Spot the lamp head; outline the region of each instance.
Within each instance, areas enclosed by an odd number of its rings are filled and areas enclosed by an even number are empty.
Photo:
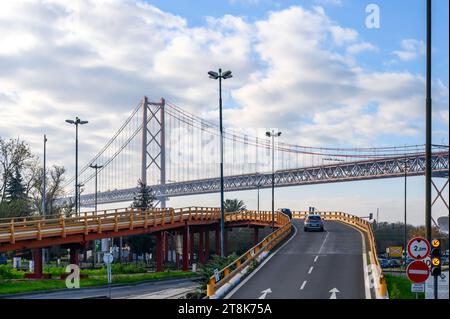
[[[209,71],[208,74],[210,78],[214,79],[218,79],[219,77],[218,73],[213,71]]]

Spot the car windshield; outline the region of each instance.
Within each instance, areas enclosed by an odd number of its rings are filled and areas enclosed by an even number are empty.
[[[320,216],[309,216],[308,219],[311,220],[316,221],[321,220]]]

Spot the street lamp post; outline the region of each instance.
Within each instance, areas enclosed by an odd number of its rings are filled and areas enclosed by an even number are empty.
[[[46,210],[46,147],[47,139],[45,134],[43,139],[44,145],[43,166],[42,196],[42,214],[44,217],[47,215]],[[48,260],[49,262],[49,256],[47,256],[47,254],[48,250],[44,248],[42,250],[43,260],[44,258],[44,265]]]
[[[404,264],[405,270],[407,265],[407,260],[406,256],[407,256],[406,252],[407,248],[407,158],[405,155],[405,165],[404,170],[405,168],[404,177]]]
[[[272,229],[276,228],[275,227],[274,222],[275,224],[274,211],[274,190],[275,182],[274,155],[274,139],[275,137],[279,137],[281,134],[281,132],[276,132],[274,130],[270,131],[267,131],[265,136],[272,137]]]
[[[256,187],[257,187],[257,210],[259,213],[260,209],[260,187],[262,186],[259,182]]]
[[[78,125],[83,125],[88,123],[88,121],[86,121],[80,120],[77,116],[75,120],[66,120],[67,123],[75,125],[76,129],[75,156],[75,212],[78,212],[79,207],[78,206],[78,193],[77,189],[78,185]]]
[[[97,185],[98,169],[104,168],[103,167],[103,165],[91,164],[90,163],[89,167],[94,169],[95,171],[95,201],[95,212],[97,213],[98,210],[97,205],[97,199],[98,189]],[[95,266],[95,262],[96,246],[96,242],[94,239],[92,251],[93,262],[94,268]]]
[[[221,204],[221,219],[220,223],[221,231],[221,257],[224,257],[224,243],[225,237],[224,230],[225,232],[224,225],[224,184],[223,161],[223,134],[222,111],[222,79],[227,79],[232,77],[232,71],[225,71],[223,74],[220,67],[218,73],[214,71],[209,71],[208,74],[211,79],[219,80],[219,106],[220,128],[220,182]]]

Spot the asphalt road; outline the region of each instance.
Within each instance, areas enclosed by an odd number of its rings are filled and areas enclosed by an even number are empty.
[[[115,286],[111,286],[111,299],[117,299],[123,298],[128,299],[166,299],[175,298],[199,285],[192,280],[193,279],[185,278],[179,279],[165,280],[142,283],[133,285]],[[9,297],[5,299],[74,299],[97,298],[109,296],[109,287],[98,287],[93,288],[68,289],[60,291],[24,294]]]
[[[353,228],[342,223],[331,221],[325,221],[325,232],[303,232],[303,220],[292,220],[298,233],[249,279],[233,290],[227,297],[234,299],[354,299],[365,299],[366,295],[362,249],[362,237],[360,232]],[[371,290],[368,290],[368,298]]]

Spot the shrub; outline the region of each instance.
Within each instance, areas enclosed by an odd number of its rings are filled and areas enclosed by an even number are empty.
[[[25,272],[20,270],[15,269],[7,265],[0,265],[0,279],[17,279],[24,278]]]

